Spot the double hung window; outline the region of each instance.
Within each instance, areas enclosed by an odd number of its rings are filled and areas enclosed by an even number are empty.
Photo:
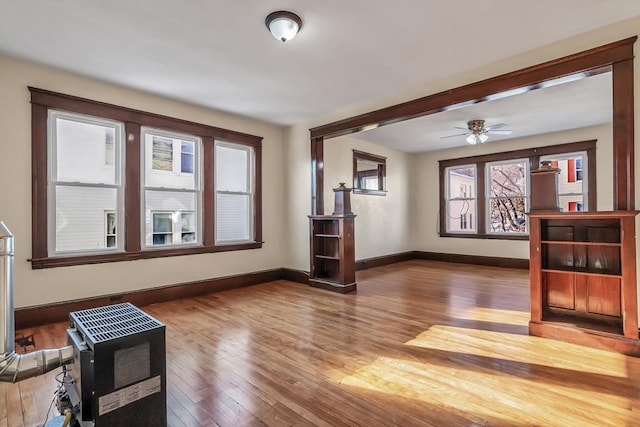
[[[40,268],[255,248],[261,247],[261,138],[251,135],[56,93],[30,88],[32,96],[32,152],[34,168],[33,193],[32,268]]]
[[[596,204],[595,191],[595,155],[596,141],[580,142],[440,161],[440,201],[440,235],[450,237],[471,237],[513,239],[526,239],[528,231],[527,218],[526,214],[529,210],[530,180],[530,169],[535,168],[543,160],[550,160],[553,166],[559,168],[558,185],[559,204],[563,211],[578,211],[591,209]]]

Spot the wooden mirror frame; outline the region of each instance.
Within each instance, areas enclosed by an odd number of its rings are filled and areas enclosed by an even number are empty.
[[[313,215],[324,215],[324,164],[323,147],[325,139],[351,134],[368,128],[381,126],[444,111],[447,106],[470,101],[483,102],[489,95],[523,87],[535,87],[546,81],[572,74],[611,67],[613,84],[613,196],[614,210],[634,210],[635,202],[634,173],[634,144],[633,45],[638,36],[629,38],[543,63],[431,95],[320,126],[310,129],[311,149],[311,211]]]
[[[353,190],[354,194],[364,194],[385,196],[387,192],[386,189],[386,157],[380,156],[373,154],[353,149]],[[375,167],[371,176],[376,176],[377,185],[377,189],[368,189],[360,187],[360,173],[358,169],[358,162],[361,161],[366,162]]]

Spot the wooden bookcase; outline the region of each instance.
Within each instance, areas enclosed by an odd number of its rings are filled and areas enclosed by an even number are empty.
[[[355,268],[354,227],[354,215],[332,215],[310,216],[311,263],[310,272],[310,285],[342,293],[356,291]]]
[[[616,211],[612,212],[538,212],[530,214],[530,270],[531,292],[531,320],[528,328],[532,335],[549,337],[640,356],[640,346],[638,326],[635,241],[635,221],[636,211]]]

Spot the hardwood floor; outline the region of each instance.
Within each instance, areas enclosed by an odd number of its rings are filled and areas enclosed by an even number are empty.
[[[475,425],[640,426],[640,359],[527,335],[529,294],[528,271],[414,260],[358,272],[358,294],[342,295],[286,281],[281,281],[145,307],[145,311],[167,324],[167,385],[169,426],[286,426],[295,425],[342,426],[462,426]],[[16,384],[0,383],[0,426],[42,426],[55,388],[54,372]],[[64,345],[65,323],[23,331],[34,334],[39,348]]]

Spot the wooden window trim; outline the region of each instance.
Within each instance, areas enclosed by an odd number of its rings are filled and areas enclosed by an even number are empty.
[[[440,200],[439,213],[440,218],[439,225],[439,237],[446,237],[511,240],[528,240],[530,236],[519,234],[512,235],[506,234],[487,233],[485,220],[486,216],[485,171],[487,163],[529,158],[529,170],[534,170],[538,168],[540,156],[553,155],[582,151],[587,153],[588,161],[587,195],[589,209],[595,211],[597,206],[596,183],[596,164],[595,160],[597,139],[577,142],[495,153],[490,154],[443,160],[439,161],[439,196]],[[476,201],[477,222],[476,233],[446,232],[446,198],[445,177],[446,169],[450,167],[472,165],[476,166],[477,181],[476,186],[477,190]]]
[[[353,149],[353,190],[354,194],[359,194],[378,195],[385,196],[387,192],[386,187],[386,157],[381,156]],[[378,164],[376,176],[378,177],[378,189],[376,190],[357,188],[358,177],[357,160],[363,160],[373,162]]]
[[[31,94],[32,116],[32,256],[30,260],[33,269],[112,262],[262,248],[262,137],[243,133],[87,99],[40,89],[29,87]],[[47,118],[49,109],[58,110],[104,118],[123,122],[125,130],[125,154],[124,187],[125,191],[124,252],[92,255],[48,256],[48,245],[47,185],[48,181]],[[150,248],[141,250],[141,180],[141,138],[140,131],[143,126],[190,134],[201,138],[203,145],[203,168],[202,245],[193,247]],[[214,240],[215,212],[214,183],[214,154],[213,145],[216,140],[251,146],[254,150],[255,172],[254,213],[254,242],[228,245],[216,245]]]

